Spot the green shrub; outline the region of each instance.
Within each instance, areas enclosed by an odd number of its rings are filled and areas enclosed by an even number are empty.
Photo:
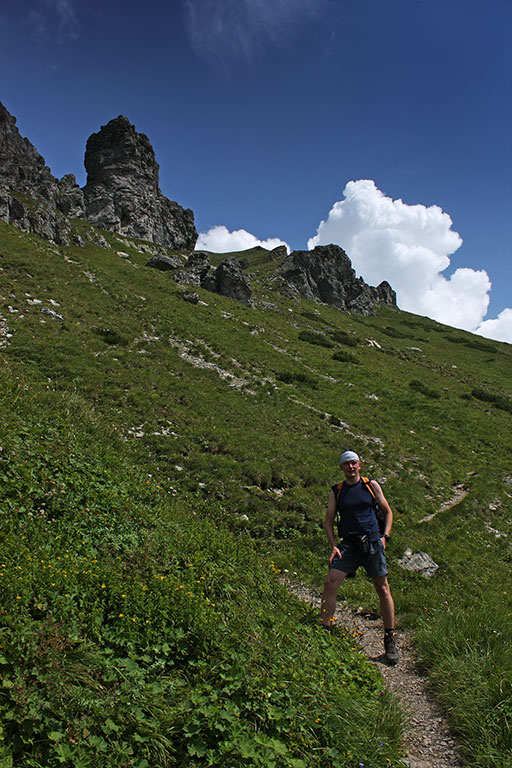
[[[357,346],[358,342],[357,338],[346,333],[340,330],[333,330],[330,335],[336,342],[353,347]]]
[[[336,345],[322,334],[318,332],[308,330],[304,330],[299,332],[298,336],[300,340],[308,342],[308,343],[328,348],[332,348]]]
[[[328,325],[329,324],[327,320],[326,320],[319,314],[305,310],[301,312],[302,316],[310,320]]]
[[[479,388],[473,388],[472,393],[473,397],[485,402],[491,403],[495,407],[508,412],[512,414],[512,400],[506,396],[495,394]]]
[[[404,333],[398,329],[390,326],[386,326],[381,329],[383,333],[391,337],[401,339],[411,338],[409,334]]]
[[[301,383],[305,384],[314,389],[317,389],[318,387],[317,381],[311,376],[303,373],[298,372],[282,371],[277,374],[277,379],[286,383]]]
[[[360,360],[354,355],[348,352],[342,350],[338,350],[333,353],[332,359],[336,361],[355,364],[360,364]]]
[[[112,345],[127,345],[127,340],[119,332],[111,328],[101,327],[95,327],[91,330],[107,344]]]
[[[432,399],[437,399],[441,397],[440,393],[437,391],[432,389],[426,385],[420,380],[414,379],[409,382],[409,387],[415,391],[419,392]]]
[[[470,349],[475,349],[486,352],[492,354],[496,354],[498,351],[496,347],[490,343],[476,338],[475,339],[448,335],[447,334],[446,339],[451,342],[458,344],[462,344]]]

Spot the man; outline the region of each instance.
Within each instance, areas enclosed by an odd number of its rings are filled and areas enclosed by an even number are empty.
[[[373,496],[360,477],[361,463],[358,455],[352,451],[345,451],[340,458],[340,465],[345,477],[340,491],[337,485],[332,487],[325,518],[324,527],[332,550],[329,561],[330,570],[325,582],[321,608],[321,623],[326,628],[330,628],[335,608],[337,590],[348,575],[353,576],[360,565],[364,567],[378,594],[384,627],[384,647],[389,664],[397,664],[398,655],[393,635],[394,627],[394,604],[387,578],[385,547],[390,538],[393,516],[391,509],[378,483],[374,480],[370,481],[377,502],[385,514],[385,530],[381,535],[373,504]],[[337,509],[339,514],[338,521],[338,531],[341,541],[337,546],[334,530],[334,525]]]

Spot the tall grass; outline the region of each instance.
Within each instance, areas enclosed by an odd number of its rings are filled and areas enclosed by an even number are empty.
[[[325,573],[326,542],[321,523],[330,486],[340,479],[337,463],[341,448],[352,447],[362,455],[364,473],[380,481],[396,515],[388,556],[400,623],[416,632],[418,649],[468,753],[490,768],[510,763],[508,657],[510,619],[511,453],[510,413],[500,405],[510,403],[511,346],[479,340],[426,319],[382,307],[374,318],[344,314],[331,307],[288,298],[273,280],[275,265],[260,248],[244,254],[253,281],[253,308],[201,290],[198,306],[183,301],[182,290],[166,274],[144,267],[148,257],[137,245],[106,234],[111,248],[58,248],[1,223],[3,279],[0,306],[12,336],[3,352],[2,463],[5,555],[16,579],[26,566],[27,582],[14,579],[7,593],[19,631],[45,626],[45,646],[55,643],[47,614],[70,623],[65,630],[87,657],[77,674],[91,673],[106,691],[104,665],[132,642],[145,696],[155,691],[154,709],[180,726],[158,727],[171,744],[185,744],[185,715],[178,707],[202,675],[216,691],[225,689],[212,637],[218,635],[219,658],[231,658],[235,648],[252,649],[251,636],[281,682],[281,670],[303,665],[314,680],[314,666],[328,651],[295,606],[276,590],[274,570],[287,569],[319,585]],[[291,722],[269,709],[260,709],[265,674],[257,665],[257,690],[244,712],[254,709],[253,731],[280,743],[257,745],[267,760],[319,761],[332,725],[312,707],[313,719],[300,714]],[[432,581],[401,570],[397,562],[406,548],[428,552],[440,566]],[[183,761],[153,731],[142,731],[139,723],[134,731],[154,745],[140,759],[161,764]],[[88,575],[45,563],[64,542],[75,558],[98,558]],[[179,658],[177,646],[192,660],[191,639],[216,672],[210,680],[203,667],[169,665],[168,656]],[[374,592],[364,579],[354,579],[344,594],[350,602],[374,608]],[[151,592],[131,615],[120,607],[121,595],[137,595],[137,573]],[[218,745],[222,739],[211,723],[217,716],[216,705],[194,727]],[[490,618],[503,614],[497,642],[484,646],[486,606]],[[301,713],[317,700],[312,688],[300,677]],[[169,633],[168,651],[151,655],[144,642],[160,648],[155,636]],[[130,677],[118,662],[110,689],[117,691]],[[387,753],[366,759],[377,766],[393,754],[394,736],[385,737]],[[28,734],[9,731],[9,749],[21,749]],[[162,693],[144,665],[153,665],[170,689]],[[293,651],[293,662],[264,644],[274,640]],[[312,652],[310,668],[299,653],[305,632]],[[197,765],[215,764],[210,752],[186,757]],[[152,599],[158,622],[145,625],[144,610]],[[451,509],[446,505],[461,484],[467,497]],[[395,734],[396,718],[385,706],[385,729]],[[474,649],[465,675],[463,647],[470,638]],[[54,737],[54,751],[73,746],[66,735]],[[339,764],[353,766],[348,754],[335,747]],[[219,567],[214,593],[203,582]],[[377,698],[358,681],[371,709]],[[112,582],[97,582],[107,562]],[[452,651],[441,640],[451,634],[458,644]],[[199,564],[186,584],[187,561]],[[87,584],[86,609],[79,606],[83,584]],[[283,746],[294,742],[285,757],[274,757]],[[62,320],[40,312],[54,306]],[[18,549],[31,563],[13,562]],[[96,738],[106,735],[84,725]],[[483,693],[472,695],[479,679]],[[356,339],[357,352],[346,349]]]

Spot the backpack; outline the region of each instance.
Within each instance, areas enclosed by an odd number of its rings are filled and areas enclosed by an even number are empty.
[[[371,484],[371,479],[364,477],[360,477],[364,487],[368,490],[372,497],[372,505],[378,524],[380,534],[382,535],[385,531],[386,515],[384,511],[380,506],[377,501],[374,490]],[[336,501],[336,509],[335,522],[339,524],[340,514],[338,504],[340,494],[345,481],[341,481],[337,486]]]

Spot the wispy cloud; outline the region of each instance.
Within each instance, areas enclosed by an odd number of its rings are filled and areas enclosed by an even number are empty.
[[[221,61],[235,57],[252,58],[267,41],[278,43],[288,38],[300,24],[316,16],[333,1],[331,0],[184,0],[187,28],[191,43],[197,54]]]
[[[80,27],[73,0],[37,0],[30,12],[29,17],[30,22],[38,37],[45,38],[50,38],[57,37],[60,43],[67,39],[74,39],[78,38]]]

